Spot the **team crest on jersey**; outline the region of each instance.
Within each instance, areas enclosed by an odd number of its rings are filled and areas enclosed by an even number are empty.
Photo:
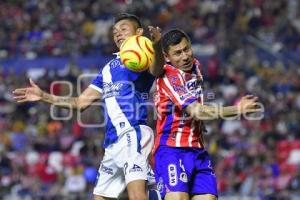
[[[180,178],[179,178],[182,182],[187,183],[188,181],[187,174],[184,172],[183,172],[180,174]]]
[[[176,84],[176,83],[178,79],[176,76],[170,76],[171,82],[172,84]]]
[[[110,68],[114,68],[122,65],[120,61],[121,60],[116,59],[114,60],[110,63]]]
[[[124,128],[125,126],[125,122],[120,122],[119,124],[120,128]]]

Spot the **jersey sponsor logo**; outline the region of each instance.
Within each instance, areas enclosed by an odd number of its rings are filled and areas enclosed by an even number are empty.
[[[173,87],[174,91],[178,93],[178,94],[185,93],[186,93],[186,91],[185,87],[180,85],[181,86],[173,85]]]
[[[130,131],[128,131],[126,132],[127,144],[130,145],[131,144],[131,140]]]
[[[142,172],[143,171],[141,167],[135,164],[134,165],[129,171],[129,173],[136,172]]]
[[[103,98],[106,98],[114,96],[118,96],[123,85],[122,83],[103,83]]]
[[[113,175],[113,169],[105,166],[105,165],[102,164],[100,170],[105,173],[111,175]]]
[[[194,79],[191,80],[186,82],[186,86],[188,90],[194,90],[198,88],[200,85],[201,87],[201,81]]]
[[[184,101],[185,100],[189,98],[190,96],[189,92],[188,94],[185,94],[180,96],[180,100]]]
[[[196,88],[196,81],[190,81],[186,83],[188,89],[191,90],[195,88]]]
[[[169,184],[172,186],[176,186],[178,182],[177,171],[176,165],[174,164],[170,164],[169,163],[168,168]]]
[[[186,86],[189,91],[194,95],[192,96],[199,97],[200,97],[200,96],[202,93],[202,89],[201,85],[203,85],[200,83],[203,83],[199,80],[193,79],[193,80],[186,82]]]

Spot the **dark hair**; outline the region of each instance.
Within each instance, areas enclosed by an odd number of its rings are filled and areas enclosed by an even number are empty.
[[[125,13],[121,13],[117,15],[114,22],[115,24],[120,21],[126,19],[136,23],[137,27],[138,28],[142,28],[142,26],[141,22],[137,16],[133,14]]]
[[[163,51],[166,52],[168,52],[170,46],[176,45],[180,43],[183,38],[186,38],[188,42],[192,42],[191,41],[188,35],[183,31],[179,29],[172,29],[163,35],[161,39]]]

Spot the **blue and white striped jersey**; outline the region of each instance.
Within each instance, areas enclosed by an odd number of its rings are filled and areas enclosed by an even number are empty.
[[[118,55],[108,63],[104,67],[99,73],[97,77],[93,80],[90,86],[98,91],[102,94],[102,100],[105,106],[104,114],[107,121],[104,145],[105,148],[118,140],[118,136],[132,128],[134,128],[138,125],[145,125],[147,118],[147,109],[145,100],[148,96],[149,92],[155,78],[147,71],[141,72],[134,72],[129,70],[122,64]],[[138,130],[137,133],[140,134]],[[138,134],[137,137],[140,138]]]

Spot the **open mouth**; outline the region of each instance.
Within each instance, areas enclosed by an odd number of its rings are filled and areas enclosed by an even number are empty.
[[[183,66],[187,67],[191,65],[193,63],[191,62],[186,62],[188,63],[184,63]]]
[[[118,44],[121,45],[124,41],[124,39],[121,39],[117,40]]]

